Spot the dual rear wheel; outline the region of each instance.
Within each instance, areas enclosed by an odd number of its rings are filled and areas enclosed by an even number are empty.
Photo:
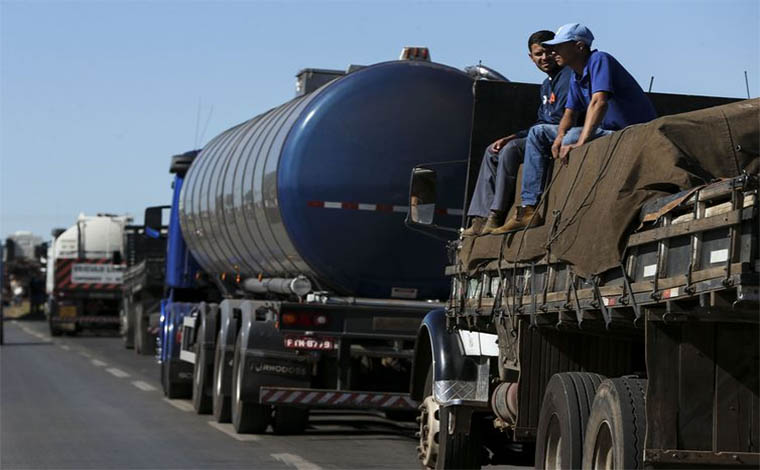
[[[643,444],[645,428],[644,399],[646,380],[627,377],[607,379],[597,374],[576,372],[554,374],[547,386],[539,417],[536,447],[536,468],[552,469],[589,468],[594,469],[643,468]]]

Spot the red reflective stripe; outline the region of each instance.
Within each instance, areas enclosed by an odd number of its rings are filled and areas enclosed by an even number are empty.
[[[359,206],[358,203],[352,202],[344,202],[340,204],[343,209],[347,209],[358,210]]]
[[[377,204],[376,209],[377,211],[384,212],[392,212],[393,210],[393,205],[387,204]]]
[[[324,202],[320,201],[310,201],[307,203],[308,207],[314,207],[319,208],[324,207]]]

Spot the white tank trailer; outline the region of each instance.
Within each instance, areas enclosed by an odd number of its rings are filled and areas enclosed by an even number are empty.
[[[75,224],[56,236],[48,249],[46,288],[49,296],[48,311],[51,335],[59,335],[63,332],[75,333],[81,329],[94,327],[119,328],[118,306],[121,299],[121,287],[124,268],[124,228],[132,221],[132,217],[107,214],[92,216],[80,214]]]

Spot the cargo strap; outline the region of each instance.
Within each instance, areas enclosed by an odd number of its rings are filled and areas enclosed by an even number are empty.
[[[631,305],[634,311],[635,317],[634,323],[637,324],[640,320],[641,316],[641,312],[636,300],[635,295],[632,289],[631,285],[630,280],[626,271],[625,267],[621,261],[620,266],[624,283],[625,295],[630,299]]]
[[[599,308],[602,314],[605,324],[605,326],[608,330],[611,323],[611,317],[608,309],[600,292],[597,281],[596,276],[590,280],[592,285],[594,294],[597,300]]]

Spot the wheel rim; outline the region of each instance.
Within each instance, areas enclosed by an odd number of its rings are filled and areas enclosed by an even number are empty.
[[[123,309],[121,310],[120,311],[120,317],[121,329],[120,333],[126,337],[124,339],[126,342],[128,339],[126,336],[128,333],[128,326],[126,314],[124,309]]]
[[[435,466],[439,448],[440,416],[440,406],[431,396],[426,397],[420,407],[420,427],[419,432],[420,440],[420,444],[418,448],[418,456],[423,465],[430,468]]]
[[[234,372],[235,379],[234,396],[234,404],[236,408],[241,398],[241,393],[242,373],[243,369],[240,364],[239,360],[235,362],[236,369]]]
[[[201,375],[202,364],[204,364],[205,359],[202,347],[199,347],[199,351],[197,356],[195,365],[194,370],[194,380],[197,388],[201,387],[200,386],[201,380]]]
[[[597,432],[594,449],[591,469],[610,470],[614,468],[614,458],[612,432],[608,422],[602,421]]]
[[[222,393],[222,377],[223,371],[222,371],[224,363],[224,353],[222,352],[219,356],[219,362],[216,368],[215,385],[215,389],[217,397],[221,397]]]
[[[552,414],[547,429],[547,435],[545,443],[545,448],[544,469],[559,469],[564,468],[562,464],[562,451],[563,441],[560,427],[559,420],[556,414]]]

